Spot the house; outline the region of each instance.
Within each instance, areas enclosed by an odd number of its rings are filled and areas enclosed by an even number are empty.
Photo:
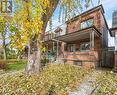
[[[117,11],[116,9],[113,13],[112,18],[112,28],[110,29],[111,33],[111,36],[114,37],[115,41],[115,45],[114,52],[115,50],[114,55],[114,70],[117,71]]]
[[[47,55],[51,55],[50,59],[51,58],[55,60],[55,62],[61,62],[71,64],[79,65],[87,67],[104,66],[108,66],[109,64],[110,63],[106,63],[106,58],[105,53],[102,52],[108,48],[108,33],[110,33],[106,20],[104,14],[104,10],[102,5],[99,5],[77,16],[66,22],[66,28],[64,32],[60,27],[55,30],[55,32],[46,32],[44,40],[45,44],[45,45],[47,48]]]

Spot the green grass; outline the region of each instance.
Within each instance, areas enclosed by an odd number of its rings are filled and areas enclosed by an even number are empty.
[[[7,64],[7,71],[16,71],[24,69],[26,66],[26,61],[19,61],[15,62],[12,62]]]

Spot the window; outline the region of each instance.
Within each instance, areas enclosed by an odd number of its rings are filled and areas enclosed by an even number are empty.
[[[81,51],[84,50],[90,50],[90,42],[85,42],[87,43],[83,43],[80,45],[80,49]]]
[[[76,51],[76,47],[75,44],[68,44],[68,51],[71,52],[75,52]]]
[[[88,19],[88,20],[81,22],[80,27],[82,29],[92,26],[94,22],[93,19]]]

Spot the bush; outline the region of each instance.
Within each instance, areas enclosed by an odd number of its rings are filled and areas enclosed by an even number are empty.
[[[7,67],[7,62],[2,60],[0,60],[0,69],[6,69]]]
[[[49,59],[48,59],[45,57],[42,58],[44,59],[41,59],[42,66],[45,66],[48,62],[49,64]]]

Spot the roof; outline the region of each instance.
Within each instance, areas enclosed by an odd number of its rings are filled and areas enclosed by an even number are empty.
[[[110,28],[110,31],[117,30],[117,27],[113,27],[115,28]]]
[[[56,33],[61,31],[62,33],[62,30],[59,26],[54,32]]]
[[[112,38],[113,36],[114,38],[115,34],[116,30],[117,32],[117,27],[112,27],[114,28],[110,28]]]

